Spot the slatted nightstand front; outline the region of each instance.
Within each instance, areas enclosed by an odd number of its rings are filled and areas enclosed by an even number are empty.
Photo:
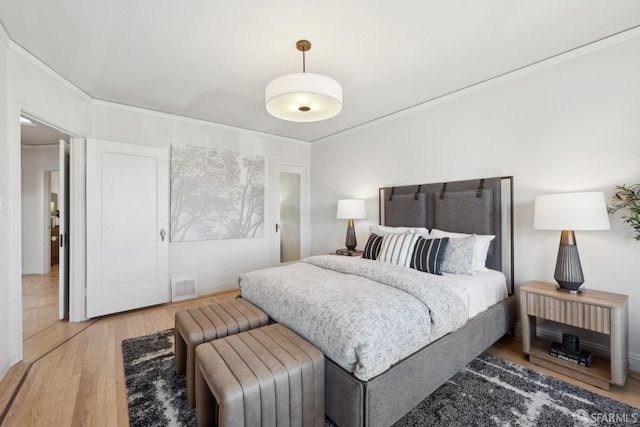
[[[530,362],[543,366],[604,389],[609,389],[610,384],[624,385],[628,369],[628,297],[624,295],[588,289],[579,294],[572,294],[557,290],[554,284],[535,281],[520,287],[520,308],[523,351],[529,355]],[[549,342],[536,337],[536,318],[548,320],[608,335],[610,339],[610,361],[599,356],[595,358],[592,366],[588,368],[559,359],[548,354]]]

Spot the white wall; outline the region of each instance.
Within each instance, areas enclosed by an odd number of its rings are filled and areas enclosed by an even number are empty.
[[[0,196],[3,208],[0,212],[0,322],[0,378],[20,357],[20,183],[19,114],[21,109],[76,136],[166,147],[172,143],[187,144],[265,155],[268,160],[308,164],[312,158],[313,253],[326,253],[343,245],[346,224],[335,219],[336,200],[350,197],[367,198],[368,219],[355,221],[361,248],[365,241],[368,224],[377,223],[377,189],[382,186],[506,175],[515,175],[516,231],[516,278],[518,286],[532,279],[552,280],[559,233],[532,230],[533,198],[539,194],[567,191],[595,190],[610,196],[616,184],[640,182],[640,56],[640,40],[634,39],[585,54],[503,83],[425,106],[413,112],[312,145],[200,122],[92,101],[9,41],[0,26],[0,101],[0,141]],[[640,243],[633,241],[630,228],[621,222],[618,215],[612,218],[612,231],[577,233],[587,287],[629,294],[631,331],[640,328],[640,288],[635,267],[640,254]],[[229,287],[239,272],[268,265],[270,246],[268,238],[170,244],[170,277],[197,274],[201,284],[211,290]],[[630,346],[635,370],[640,370],[640,337],[632,332]],[[272,222],[267,214],[266,231]]]
[[[3,154],[0,161],[5,162],[0,169],[0,189],[5,184],[4,205],[4,212],[0,227],[6,227],[7,232],[0,241],[0,255],[4,249],[8,252],[7,256],[1,256],[0,266],[3,278],[1,286],[8,292],[7,298],[0,298],[0,311],[7,320],[0,323],[0,336],[5,333],[7,338],[0,346],[0,358],[6,348],[10,365],[18,362],[22,357],[22,335],[21,276],[22,272],[21,241],[22,222],[21,217],[21,156],[19,115],[24,112],[71,134],[82,136],[90,135],[92,124],[92,102],[90,98],[61,78],[15,44],[8,41],[7,48],[1,49],[5,64],[2,80],[6,95],[2,97],[7,102],[1,106],[0,123],[4,123],[0,148]]]
[[[270,189],[269,164],[274,161],[287,162],[310,166],[310,149],[308,143],[261,134],[200,121],[162,114],[101,102],[96,104],[94,136],[99,139],[170,148],[171,144],[198,146],[265,156],[266,163],[265,192],[265,228],[264,237],[251,239],[230,239],[207,241],[169,243],[169,273],[171,278],[198,277],[201,294],[237,288],[237,276],[243,272],[270,266],[273,232],[270,205]]]
[[[267,163],[267,175],[271,162],[277,161],[310,166],[310,149],[309,144],[209,123],[101,102],[94,101],[9,40],[0,25],[0,99],[7,101],[0,104],[0,193],[3,209],[0,213],[0,230],[3,237],[0,241],[0,379],[10,366],[22,358],[21,325],[21,173],[20,169],[21,159],[19,114],[25,112],[74,136],[165,147],[173,143],[194,145],[264,155]],[[267,205],[265,228],[265,237],[258,239],[244,239],[170,244],[169,267],[171,277],[198,275],[202,291],[209,292],[235,288],[238,273],[271,265],[271,216]],[[266,176],[265,204],[269,201],[270,178]],[[82,301],[82,294],[78,292],[78,300]]]
[[[535,279],[552,281],[560,232],[532,230],[533,202],[536,195],[572,191],[603,191],[607,199],[613,194],[615,184],[640,184],[640,36],[632,39],[598,49],[591,48],[569,58],[510,79],[428,104],[412,112],[312,145],[312,191],[313,253],[326,253],[340,246],[344,240],[345,224],[335,219],[337,199],[354,197],[367,199],[367,220],[356,220],[359,248],[363,248],[368,232],[368,225],[378,222],[377,191],[379,187],[510,175],[514,175],[515,201],[515,277],[518,286]],[[640,259],[640,243],[633,240],[632,229],[620,220],[620,214],[611,217],[612,231],[576,232],[587,287],[629,295],[630,348],[632,368],[640,370],[640,315],[640,287],[637,264]]]
[[[44,260],[47,252],[45,245],[50,245],[50,231],[49,224],[45,222],[45,212],[49,212],[50,192],[46,192],[45,180],[46,172],[59,169],[59,146],[22,146],[21,152],[22,164],[22,251],[22,274],[44,274],[50,272],[50,262]]]

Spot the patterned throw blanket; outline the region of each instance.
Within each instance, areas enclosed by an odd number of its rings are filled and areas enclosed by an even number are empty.
[[[463,325],[467,320],[467,309],[464,303],[447,285],[452,279],[382,262],[365,259],[326,255],[307,258],[298,263],[250,272],[239,276],[239,286],[242,297],[263,309],[272,319],[290,328],[321,350],[326,356],[361,380],[365,381],[379,375],[392,365],[433,341]]]

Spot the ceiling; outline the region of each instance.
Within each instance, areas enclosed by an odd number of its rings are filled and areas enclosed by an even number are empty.
[[[265,1],[159,0],[67,0],[63,1],[29,0],[0,1],[0,21],[12,40],[93,98],[179,115],[311,142],[330,136],[640,25],[640,0],[407,0],[394,2],[386,0]],[[264,90],[269,81],[279,76],[302,71],[302,54],[294,47],[298,39],[311,40],[312,48],[306,55],[306,72],[325,74],[343,84],[343,111],[336,117],[319,123],[295,123],[283,121],[269,115],[264,107]]]

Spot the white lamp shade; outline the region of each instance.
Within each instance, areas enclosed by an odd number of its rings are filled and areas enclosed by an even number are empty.
[[[534,229],[549,230],[605,230],[610,229],[610,225],[604,196],[603,192],[581,192],[577,193],[566,193],[537,196],[535,200],[534,213]]]
[[[308,73],[295,73],[282,76],[271,81],[265,88],[266,108],[269,113],[278,118],[285,120],[297,122],[310,122],[326,120],[340,113],[342,106],[342,86],[336,81],[323,75]]]
[[[336,218],[341,219],[362,219],[366,217],[365,201],[360,199],[342,199],[338,201],[337,214]]]

